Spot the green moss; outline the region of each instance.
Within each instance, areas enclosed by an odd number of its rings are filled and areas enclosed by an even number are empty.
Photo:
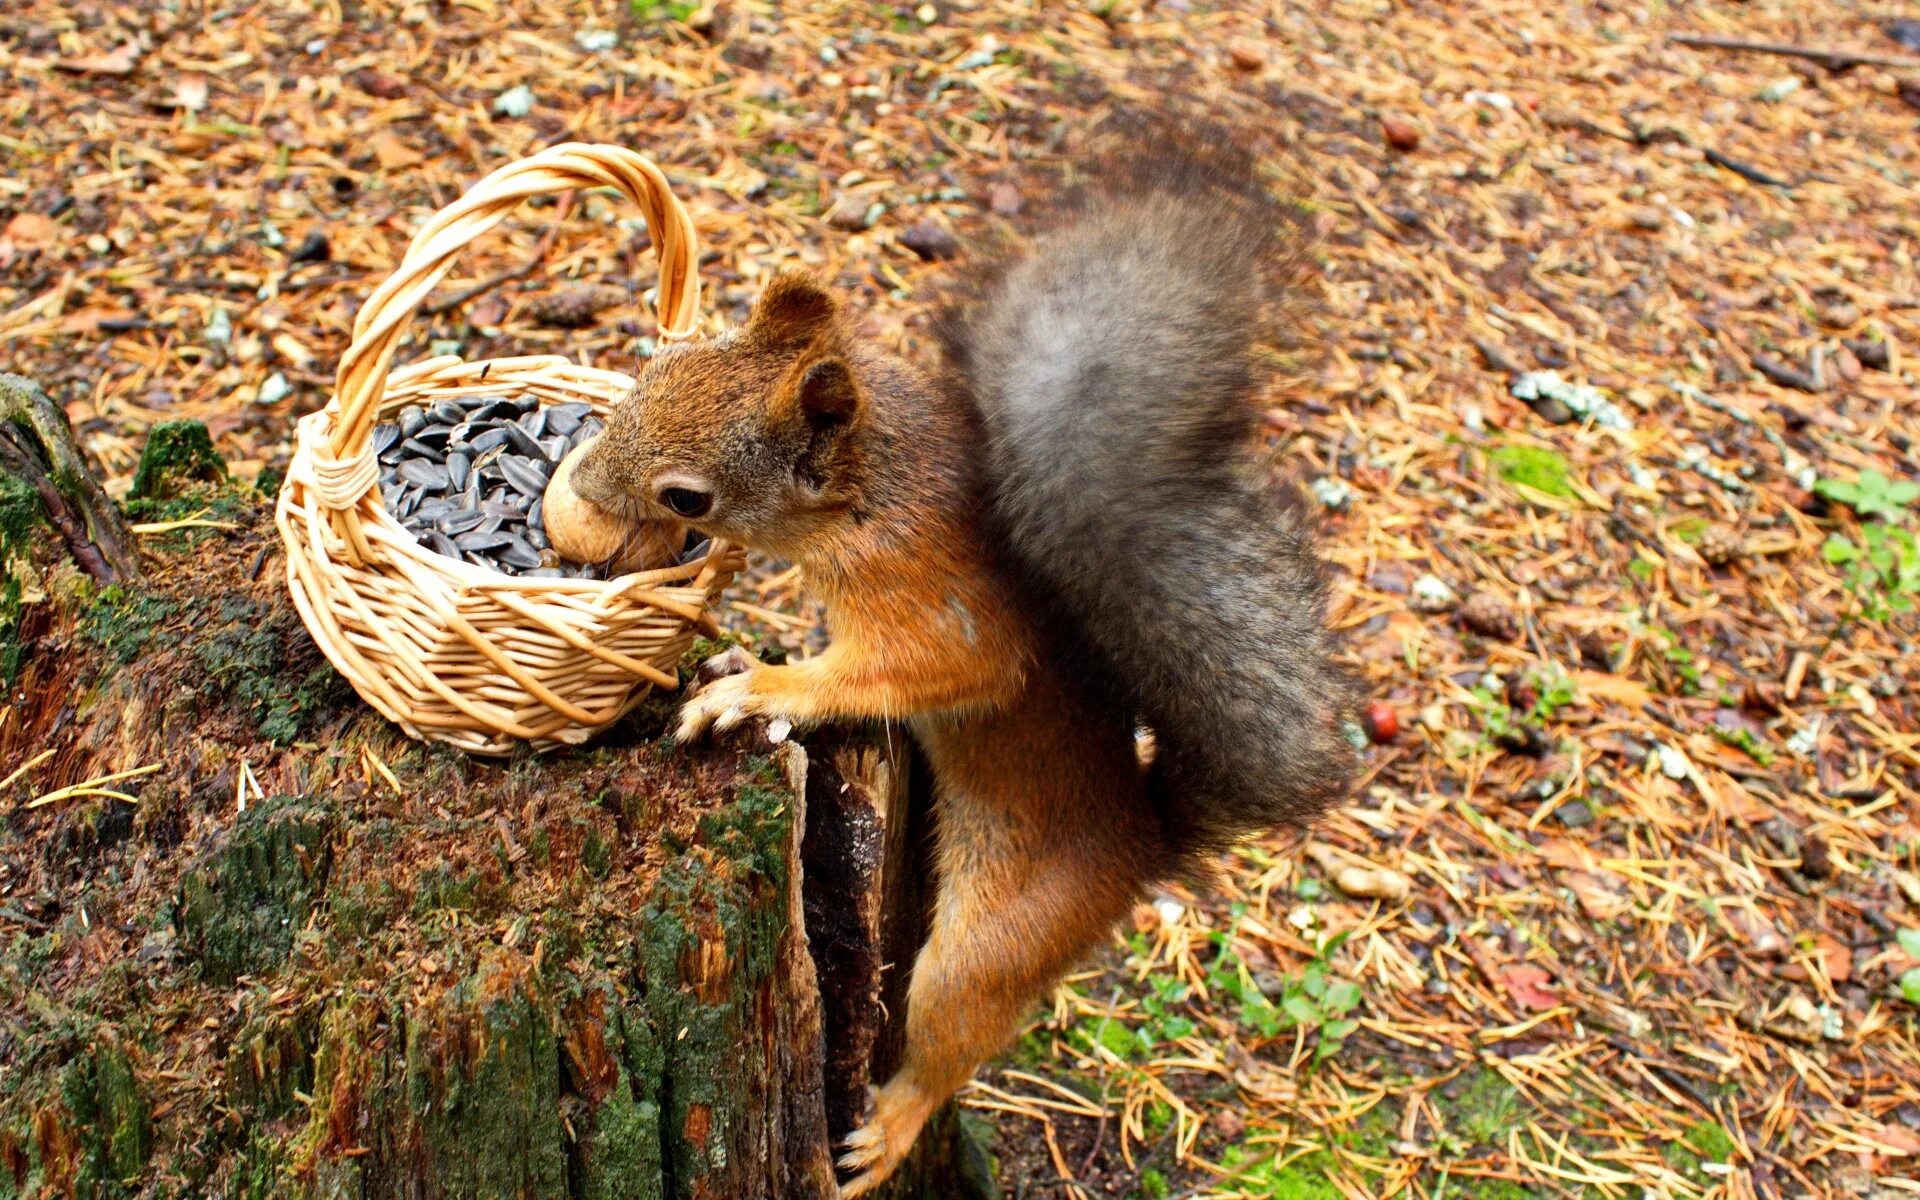
[[[205,633],[198,641],[195,654],[202,673],[202,692],[251,718],[265,740],[285,746],[297,739],[310,714],[330,711],[346,701],[345,683],[330,666],[321,661],[301,674],[286,654],[292,618],[285,610],[270,610],[243,599],[224,600],[219,613],[223,626]]]
[[[1151,1200],[1166,1200],[1170,1191],[1166,1176],[1156,1168],[1146,1168],[1139,1175],[1139,1184],[1142,1195]]]
[[[1345,1194],[1327,1178],[1334,1165],[1331,1155],[1323,1151],[1312,1152],[1282,1164],[1275,1158],[1241,1169],[1253,1157],[1240,1147],[1234,1147],[1223,1156],[1222,1165],[1238,1172],[1233,1177],[1232,1185],[1236,1190],[1268,1200],[1345,1200]]]
[[[1704,538],[1709,527],[1708,522],[1700,518],[1689,518],[1673,525],[1670,530],[1677,539],[1688,545],[1698,545]]]
[[[1508,1134],[1524,1120],[1525,1103],[1519,1092],[1499,1074],[1483,1066],[1470,1073],[1458,1095],[1442,1105],[1451,1125],[1476,1143],[1497,1147],[1505,1146]]]
[[[0,684],[14,680],[24,662],[24,649],[19,632],[23,614],[23,583],[13,572],[12,560],[28,555],[33,530],[43,520],[43,510],[38,492],[25,482],[10,476],[0,476]]]
[[[79,1139],[73,1195],[115,1197],[131,1194],[125,1184],[139,1178],[153,1149],[152,1114],[125,1048],[118,1041],[103,1037],[92,1049],[69,1066],[62,1077],[59,1092],[65,1114]]]
[[[1557,498],[1574,499],[1578,496],[1572,487],[1570,466],[1562,456],[1551,450],[1516,444],[1507,444],[1493,448],[1488,456],[1496,474],[1503,482],[1524,486]]]
[[[504,883],[481,868],[461,871],[446,863],[437,863],[417,876],[412,912],[416,918],[424,918],[438,911],[453,911],[477,913],[492,912],[504,903],[506,897]]]
[[[133,588],[111,586],[101,590],[80,619],[81,637],[122,664],[131,663],[142,655],[162,625],[177,614],[180,605],[170,599]]]
[[[137,468],[131,494],[136,499],[162,498],[167,492],[171,481],[190,480],[218,483],[227,480],[226,464],[214,448],[206,427],[199,420],[165,421],[151,428]]]
[[[174,920],[182,945],[199,960],[204,976],[215,983],[229,983],[238,977],[283,963],[299,930],[323,889],[332,858],[332,822],[324,812],[301,797],[278,796],[254,805],[236,819],[224,839],[200,857],[183,876],[176,899]]]

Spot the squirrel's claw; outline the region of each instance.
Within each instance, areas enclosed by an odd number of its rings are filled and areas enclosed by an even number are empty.
[[[681,744],[696,741],[710,730],[723,733],[737,726],[750,715],[749,672],[715,679],[682,706],[675,738]]]
[[[860,1172],[839,1187],[840,1200],[852,1200],[875,1189],[888,1178],[896,1164],[894,1157],[888,1154],[888,1141],[885,1127],[875,1122],[849,1133],[842,1144],[845,1151],[836,1163],[841,1169]]]

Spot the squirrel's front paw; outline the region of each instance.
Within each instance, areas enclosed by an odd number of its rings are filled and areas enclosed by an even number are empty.
[[[761,715],[751,689],[752,671],[712,680],[682,706],[675,740],[685,743],[697,740],[710,730],[723,734],[753,715]]]

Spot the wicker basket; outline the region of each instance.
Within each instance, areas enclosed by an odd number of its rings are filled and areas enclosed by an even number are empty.
[[[298,422],[295,453],[276,508],[294,604],[322,651],[367,702],[414,737],[450,743],[479,754],[503,754],[523,740],[543,749],[578,743],[631,708],[652,686],[677,687],[676,666],[699,628],[714,629],[708,608],[740,565],[740,551],[717,541],[700,561],[604,581],[514,577],[437,554],[421,544],[384,509],[370,439],[375,423],[406,405],[481,393],[532,394],[544,404],[585,401],[603,416],[630,392],[630,376],[545,355],[468,363],[454,356],[435,357],[389,373],[390,363],[414,310],[449,270],[454,255],[532,196],[609,185],[633,201],[644,215],[660,264],[656,309],[663,338],[691,337],[698,315],[697,238],[690,220],[657,167],[641,154],[614,146],[566,144],[498,169],[429,221],[416,235],[399,266],[358,312],[328,405]]]

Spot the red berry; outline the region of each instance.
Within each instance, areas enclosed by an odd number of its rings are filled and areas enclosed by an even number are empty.
[[[1362,728],[1374,743],[1385,743],[1394,740],[1398,733],[1399,723],[1397,713],[1393,707],[1383,701],[1375,701],[1368,704],[1362,714]]]

